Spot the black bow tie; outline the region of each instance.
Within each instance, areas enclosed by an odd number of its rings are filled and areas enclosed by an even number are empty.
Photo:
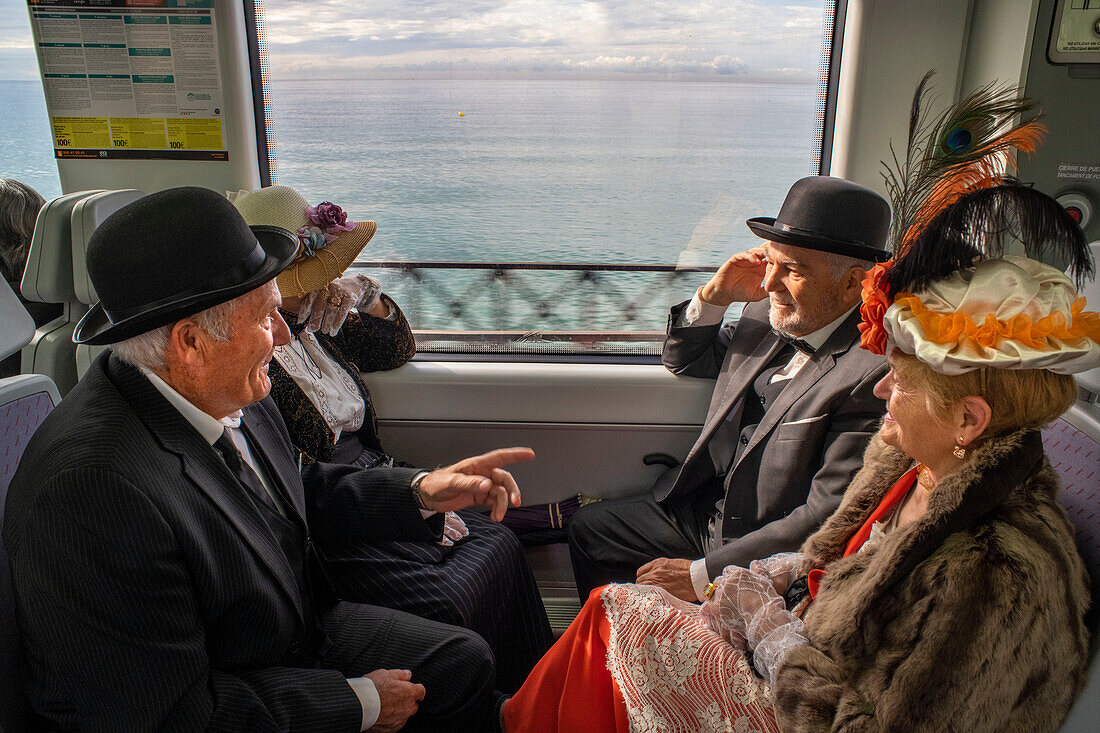
[[[810,357],[815,353],[816,349],[804,340],[789,335],[774,329],[773,333],[781,340],[790,345],[800,352]]]

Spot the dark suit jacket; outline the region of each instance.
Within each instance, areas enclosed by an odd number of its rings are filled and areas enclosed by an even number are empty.
[[[872,394],[873,386],[888,371],[884,359],[859,348],[858,310],[835,331],[769,407],[737,463],[725,477],[722,535],[727,542],[706,557],[708,573],[715,578],[727,564],[746,566],[752,560],[783,551],[794,551],[839,505],[843,493],[862,464],[862,454],[885,412],[884,403]],[[743,394],[783,345],[768,323],[768,301],[748,304],[735,326],[673,327],[687,302],[673,308],[663,355],[664,365],[676,374],[717,379],[703,431],[686,458],[674,483],[656,494],[659,501],[714,485],[716,472],[707,446],[724,421],[740,424]],[[759,458],[759,471],[750,470]]]
[[[288,562],[254,504],[244,494],[216,452],[142,374],[106,352],[36,432],[10,485],[4,532],[11,563],[18,618],[31,670],[27,693],[36,711],[65,727],[86,730],[359,730],[360,703],[340,672],[322,669],[313,619],[304,617],[301,595]],[[251,444],[264,456],[304,539],[374,533],[418,537],[427,533],[408,486],[412,470],[396,470],[391,478],[354,476],[339,466],[316,464],[305,493],[281,417],[269,398],[245,409],[244,424]]]

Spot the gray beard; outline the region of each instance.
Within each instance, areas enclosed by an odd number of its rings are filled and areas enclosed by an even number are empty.
[[[769,323],[774,330],[792,338],[801,338],[822,328],[841,316],[850,306],[823,317],[819,322],[813,322],[808,319],[805,311],[797,308],[791,315],[784,317],[778,316],[774,307],[769,307]]]
[[[785,317],[779,316],[774,308],[769,308],[769,322],[773,329],[783,334],[792,338],[799,338],[817,329],[812,329],[804,332],[802,328],[804,324],[803,314],[797,310],[789,316]],[[796,331],[802,331],[802,333],[793,333]]]

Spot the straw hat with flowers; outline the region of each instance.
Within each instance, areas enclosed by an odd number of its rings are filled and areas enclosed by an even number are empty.
[[[293,261],[277,278],[277,285],[283,297],[298,297],[323,288],[346,270],[374,235],[376,228],[375,221],[348,222],[346,213],[338,206],[330,202],[323,202],[313,207],[298,191],[286,186],[271,186],[252,192],[240,192],[233,199],[233,203],[249,225],[271,225],[281,227],[296,234],[300,244],[297,255]]]

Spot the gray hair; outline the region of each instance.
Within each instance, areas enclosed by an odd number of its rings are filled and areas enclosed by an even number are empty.
[[[854,257],[841,255],[832,253],[823,253],[825,256],[824,261],[828,267],[834,281],[839,281],[852,267],[857,267],[865,271],[870,269],[876,264],[871,261]]]
[[[165,367],[170,335],[175,322],[110,345],[113,351],[122,361],[137,367],[154,371]],[[215,340],[225,342],[231,338],[231,319],[243,296],[239,297],[199,312],[180,320],[191,320]]]
[[[21,280],[37,216],[45,201],[34,189],[18,181],[7,178],[0,178],[0,266],[6,279],[10,281]]]

